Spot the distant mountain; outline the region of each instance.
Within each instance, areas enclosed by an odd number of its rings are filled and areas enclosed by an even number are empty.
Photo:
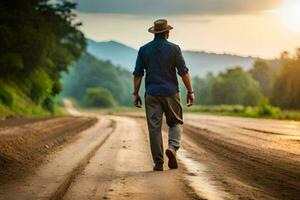
[[[96,57],[103,60],[110,60],[113,64],[118,65],[131,71],[134,68],[135,60],[137,56],[137,50],[133,48],[120,43],[114,41],[100,42],[96,42],[92,40],[88,39],[87,42],[88,46],[87,47],[88,52],[95,56]]]
[[[189,51],[183,51],[183,55],[185,59],[186,63],[186,64],[190,70],[192,75],[198,75],[202,76],[208,74],[206,73],[211,72],[215,74],[225,70],[225,69],[237,66],[239,66],[247,70],[251,68],[255,60],[255,58],[249,57],[245,57],[233,55],[225,54],[220,54],[203,52]]]
[[[203,76],[209,72],[217,73],[228,68],[232,67],[239,66],[245,69],[249,69],[253,64],[256,58],[250,57],[245,57],[234,55],[209,53],[201,51],[202,52],[192,51],[183,51],[184,56],[188,67],[192,75],[198,75]],[[110,60],[113,64],[118,65],[131,71],[133,70],[137,54],[137,50],[121,43],[115,42],[117,41],[98,42],[88,39],[87,41],[88,45],[87,49],[91,54],[100,59]]]

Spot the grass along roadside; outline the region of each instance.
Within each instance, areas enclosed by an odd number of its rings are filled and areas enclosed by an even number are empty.
[[[62,115],[63,113],[61,110],[59,104],[58,106],[58,101],[56,102],[55,103],[53,112],[48,111],[43,105],[36,103],[25,94],[22,90],[19,85],[15,84],[16,83],[8,82],[4,83],[3,81],[0,81],[0,119],[4,119],[8,116],[18,116],[22,115],[29,116],[43,116],[58,115]]]
[[[238,116],[242,117],[263,118],[270,119],[291,120],[295,120],[300,121],[300,111],[294,110],[281,110],[275,107],[268,105],[249,106],[235,105],[195,105],[192,107],[188,108],[184,108],[184,112],[203,113],[208,114],[219,115]]]
[[[194,105],[191,107],[182,106],[185,113],[193,113],[217,115],[228,116],[247,117],[254,118],[275,119],[284,120],[293,120],[300,121],[300,110],[280,110],[279,108],[271,106],[268,104],[261,104],[257,106],[228,105]],[[100,114],[123,115],[144,115],[144,107],[140,109],[133,107],[127,107],[105,108],[106,109],[100,108],[83,108],[77,107],[77,109]]]

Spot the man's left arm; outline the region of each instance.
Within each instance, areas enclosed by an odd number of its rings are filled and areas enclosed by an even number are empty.
[[[187,95],[187,106],[189,107],[193,105],[195,100],[194,92],[193,91],[192,86],[192,82],[190,76],[188,72],[187,72],[181,76],[184,84],[188,92]]]
[[[181,50],[179,46],[177,46],[176,59],[176,66],[178,73],[182,78],[182,80],[187,90],[187,105],[188,107],[193,105],[195,100],[195,98],[194,93],[192,87],[192,82],[190,77],[188,68],[186,66]]]

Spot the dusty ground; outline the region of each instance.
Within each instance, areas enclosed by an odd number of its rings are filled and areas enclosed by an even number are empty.
[[[295,153],[299,150],[300,145],[299,141],[292,141],[276,138],[276,136],[269,136],[265,133],[250,131],[245,131],[233,128],[214,127],[215,132],[202,127],[187,125],[185,128],[185,133],[184,146],[194,159],[208,166],[209,170],[207,172],[213,181],[221,185],[222,188],[233,197],[237,199],[299,199],[300,193],[300,160],[299,153]],[[195,146],[188,144],[192,141]],[[283,150],[286,145],[290,147]],[[296,152],[291,152],[292,148]]]
[[[188,114],[185,117],[185,124],[182,142],[183,146],[183,151],[179,151],[179,155],[183,153],[183,159],[190,164],[185,167],[189,169],[186,173],[186,179],[190,180],[190,183],[200,196],[210,199],[216,198],[218,192],[223,194],[217,198],[225,199],[299,199],[300,195],[300,123],[292,121],[264,120],[230,117],[208,116],[204,115]],[[139,113],[129,113],[127,115],[144,122],[143,116]],[[210,185],[215,186],[214,190],[208,194],[204,194],[209,189]],[[204,176],[206,177],[199,181],[198,176]],[[185,157],[192,158],[186,161]]]
[[[152,172],[152,161],[150,154],[149,146],[146,133],[144,129],[144,124],[136,120],[125,117],[116,117],[108,117],[116,121],[116,128],[112,135],[90,161],[84,170],[78,175],[65,194],[63,199],[119,199],[193,199],[193,193],[187,191],[181,178],[182,170],[170,170],[165,166],[165,172]]]
[[[178,153],[180,170],[169,170],[165,164],[165,172],[153,172],[146,125],[143,114],[126,114],[121,116],[101,115],[93,115],[98,118],[98,122],[91,128],[81,132],[66,144],[47,157],[47,161],[39,166],[31,176],[26,175],[18,181],[4,183],[0,185],[0,199],[79,199],[179,199],[236,199],[240,200],[261,199],[273,200],[286,199],[297,200],[300,196],[300,122],[247,119],[242,118],[209,116],[189,114],[185,115],[185,123],[182,141],[182,147]],[[23,138],[23,140],[12,140],[19,142],[20,146],[40,146],[33,141],[24,142],[24,138],[27,128],[34,124],[42,130],[46,127],[46,132],[52,132],[51,137],[43,137],[44,133],[35,135],[40,138],[37,143],[43,145],[48,144],[51,139],[68,132],[74,124],[79,124],[89,118],[83,117],[67,117],[59,119],[47,119],[27,122],[19,126],[12,125],[0,128],[0,135],[1,141],[8,141],[12,138]],[[165,126],[164,131],[165,147],[167,143],[167,130]],[[81,113],[72,108],[72,112],[78,115]],[[13,159],[24,157],[20,154]],[[61,130],[59,135],[56,130]],[[37,134],[32,130],[32,135]]]
[[[7,182],[23,176],[24,174],[32,172],[34,168],[38,167],[43,160],[44,156],[60,148],[65,144],[72,141],[78,133],[90,127],[97,121],[96,118],[88,117],[73,117],[52,117],[30,118],[26,117],[8,118],[10,119],[0,121],[0,177],[1,175],[0,184],[3,184]]]

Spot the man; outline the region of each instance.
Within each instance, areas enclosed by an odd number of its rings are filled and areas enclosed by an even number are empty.
[[[163,113],[165,114],[168,127],[169,125],[168,146],[166,153],[169,160],[168,165],[170,169],[176,169],[178,166],[176,158],[176,151],[179,149],[183,122],[182,117],[182,108],[180,102],[178,84],[176,72],[181,76],[187,90],[187,102],[188,106],[192,105],[195,99],[189,74],[179,46],[168,41],[169,33],[172,28],[165,19],[160,19],[155,21],[153,27],[149,28],[148,32],[155,34],[154,40],[148,43],[139,49],[135,68],[133,73],[134,77],[134,102],[135,106],[141,108],[142,102],[139,93],[140,86],[144,72],[146,72],[145,85],[146,89],[145,98],[145,103],[146,115],[149,133],[151,151],[154,163],[155,164],[153,170],[158,171],[163,171],[163,165],[164,161],[162,136],[161,132]]]

